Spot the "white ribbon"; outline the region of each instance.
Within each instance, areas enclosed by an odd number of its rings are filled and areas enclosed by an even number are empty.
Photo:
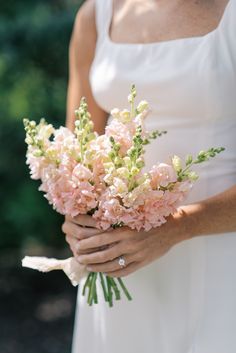
[[[87,271],[85,266],[79,264],[74,257],[71,257],[67,259],[63,260],[59,260],[54,258],[38,257],[33,257],[27,256],[22,259],[22,266],[37,270],[43,272],[49,272],[53,270],[63,270],[70,280],[73,286],[75,286],[79,284],[80,280],[88,274],[88,271]]]

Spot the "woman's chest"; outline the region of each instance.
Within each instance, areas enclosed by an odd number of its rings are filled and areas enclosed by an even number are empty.
[[[146,47],[119,46],[101,46],[97,52],[90,74],[92,90],[97,101],[102,108],[108,111],[114,107],[127,107],[127,95],[132,83],[137,84],[138,98],[148,100],[153,111],[156,115],[170,117],[178,119],[197,119],[201,117],[206,120],[216,120],[234,116],[236,112],[236,101],[234,95],[236,88],[236,79],[235,64],[228,50],[222,44],[213,32],[210,37],[193,39],[185,41],[179,40]]]
[[[160,2],[152,0],[144,1],[113,1],[113,6],[112,17],[109,29],[109,35],[112,41],[116,43],[150,43],[189,37],[202,36],[214,30],[218,25],[224,13],[228,0],[211,0],[199,1],[191,0],[182,2],[175,0]]]

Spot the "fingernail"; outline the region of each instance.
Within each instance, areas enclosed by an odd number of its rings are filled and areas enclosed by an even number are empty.
[[[88,270],[86,271],[92,272],[94,270],[92,268],[88,266],[86,269]]]

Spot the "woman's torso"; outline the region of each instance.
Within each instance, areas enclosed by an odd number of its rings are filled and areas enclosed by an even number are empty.
[[[236,183],[236,101],[235,97],[236,87],[236,0],[230,0],[216,29],[203,36],[172,40],[148,44],[119,44],[112,41],[109,36],[109,29],[112,13],[112,0],[97,0],[96,7],[98,38],[95,56],[90,72],[90,81],[93,94],[98,104],[108,113],[114,107],[123,108],[127,107],[127,96],[132,83],[136,84],[138,95],[137,99],[147,99],[152,110],[146,121],[147,129],[167,130],[168,134],[157,140],[147,147],[146,162],[148,168],[159,161],[166,161],[171,155],[176,154],[182,157],[189,153],[195,155],[201,150],[214,146],[225,146],[225,152],[204,166],[196,168],[200,176],[187,202],[197,201],[222,191]],[[121,351],[132,353],[213,353],[236,353],[236,339],[233,331],[236,326],[236,285],[235,281],[236,269],[236,234],[225,234],[220,236],[201,237],[178,244],[164,257],[127,278],[126,282],[134,297],[133,303],[120,302],[111,310],[100,304],[91,310],[80,297],[80,313],[78,327],[74,348],[75,353],[117,353]],[[84,338],[88,329],[94,338],[91,342]]]

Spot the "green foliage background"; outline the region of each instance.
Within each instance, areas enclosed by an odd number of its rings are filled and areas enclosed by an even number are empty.
[[[83,1],[75,0],[16,0],[1,1],[0,9],[0,130],[0,250],[8,248],[16,248],[20,249],[33,239],[33,240],[45,245],[63,246],[64,240],[61,231],[62,216],[58,215],[48,204],[42,193],[38,192],[38,183],[29,178],[28,168],[25,164],[25,155],[26,147],[24,143],[24,131],[21,118],[27,117],[38,121],[42,116],[57,126],[64,124],[65,118],[68,60],[68,46],[75,14]]]

